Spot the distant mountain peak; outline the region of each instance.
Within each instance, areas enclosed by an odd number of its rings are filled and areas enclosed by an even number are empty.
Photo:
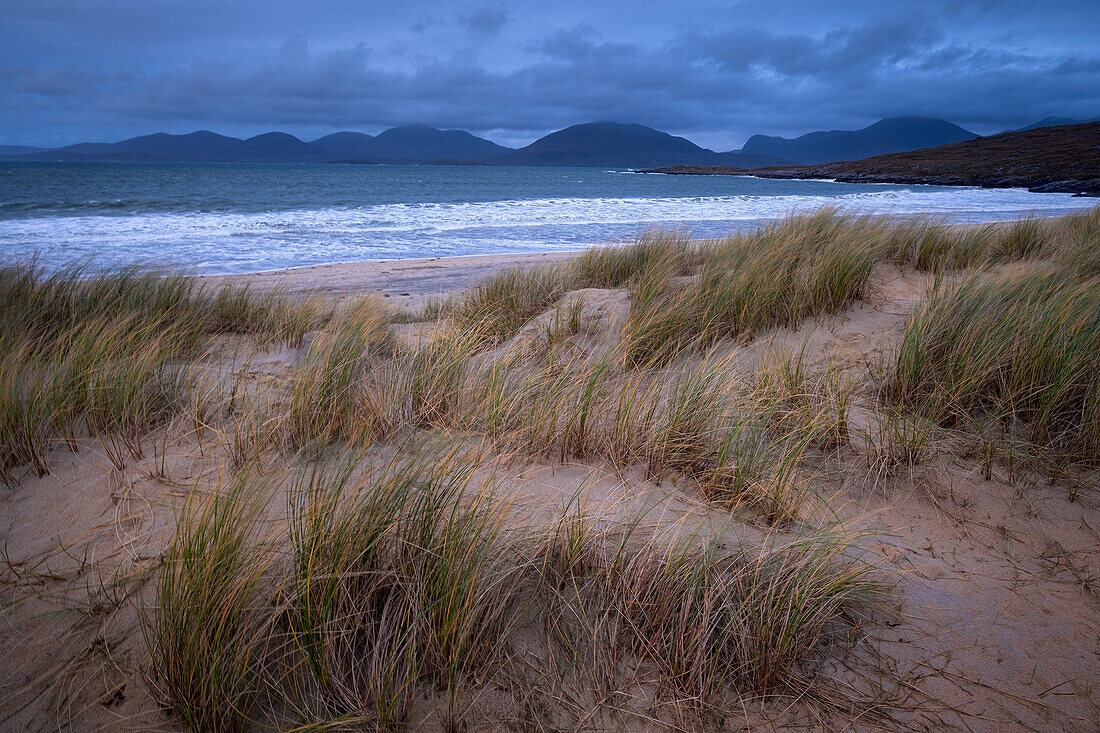
[[[1023,132],[1047,127],[1078,124],[1097,120],[1080,120],[1062,117],[1048,116],[1040,120],[1024,127],[1009,131]]]
[[[364,133],[351,131],[341,131],[327,135],[310,142],[309,144],[325,153],[327,159],[339,161],[372,161],[372,144],[375,137]]]
[[[357,144],[374,139],[374,136],[365,133],[350,131],[341,131],[329,134],[308,142],[311,145],[323,148],[328,145],[333,145],[353,143]]]
[[[287,133],[276,131],[269,132],[256,135],[245,140],[246,142],[260,140],[274,140],[303,142],[296,137]]]
[[[743,145],[742,152],[772,155],[800,163],[818,164],[846,160],[856,160],[887,153],[902,152],[975,139],[978,135],[945,120],[926,117],[893,117],[882,119],[860,130],[839,130],[811,132],[792,139],[770,136],[754,135]]]
[[[719,153],[703,148],[688,140],[638,123],[602,121],[576,124],[551,133],[521,149],[503,156],[499,162],[505,164],[583,166],[602,165],[610,167],[645,168],[679,164],[694,165],[712,165],[722,163],[747,167],[781,164],[785,161],[769,156],[742,156],[738,153]]]
[[[548,150],[564,143],[574,149],[596,150],[606,150],[609,145],[618,148],[637,146],[657,146],[663,149],[690,152],[705,150],[686,139],[637,123],[603,122],[592,122],[572,125],[544,136],[522,149],[526,151]]]
[[[388,129],[376,136],[370,144],[375,160],[399,162],[486,162],[512,150],[462,130],[441,130],[421,123]]]
[[[412,124],[402,125],[387,129],[387,130],[379,134],[385,134],[389,133],[394,134],[398,134],[404,132],[440,132],[443,130],[421,123],[414,123]]]

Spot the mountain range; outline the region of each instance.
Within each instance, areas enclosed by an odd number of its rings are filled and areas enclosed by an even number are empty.
[[[754,134],[740,150],[716,152],[679,137],[643,125],[606,122],[580,124],[553,132],[520,149],[508,148],[461,130],[441,130],[423,125],[396,126],[375,136],[353,131],[338,132],[307,142],[282,132],[272,132],[245,139],[230,137],[205,130],[184,134],[155,133],[114,143],[83,143],[52,149],[0,145],[0,159],[37,161],[140,161],[456,164],[649,168],[673,165],[724,166],[751,169],[795,163],[812,164],[861,159],[885,153],[900,152],[975,139],[977,135],[947,121],[929,118],[887,118],[860,130],[814,132],[792,139]],[[1024,129],[1062,124],[1062,118],[1048,118]]]
[[[155,161],[254,162],[408,163],[558,166],[648,167],[681,163],[750,166],[779,165],[789,161],[769,155],[746,154],[736,151],[720,153],[698,146],[688,140],[638,124],[604,122],[575,125],[550,134],[520,149],[508,148],[460,130],[440,130],[419,124],[389,129],[376,136],[348,131],[334,133],[307,143],[285,133],[273,132],[242,140],[204,130],[182,135],[157,133],[113,143],[82,143],[49,150],[14,147],[0,150],[0,157],[21,160],[52,161]]]

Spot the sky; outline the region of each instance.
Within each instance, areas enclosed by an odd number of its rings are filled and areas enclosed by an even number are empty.
[[[629,0],[529,0],[476,2],[340,0],[0,0],[0,144],[55,146],[84,141],[115,141],[156,131],[179,133],[202,129],[243,137],[278,129],[308,140],[345,128],[374,134],[392,126],[416,123],[464,130],[517,147],[570,124],[595,121],[642,122],[717,150],[738,149],[752,133],[794,136],[817,129],[856,129],[888,116],[942,117],[983,135],[1022,126],[1049,115],[1088,120],[1100,115],[1100,3],[1094,0],[986,1],[952,0],[769,0],[741,2]]]

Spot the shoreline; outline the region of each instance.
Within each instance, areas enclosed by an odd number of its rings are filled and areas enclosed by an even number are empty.
[[[569,250],[541,253],[462,255],[458,256],[335,263],[226,275],[198,275],[197,279],[218,284],[240,284],[263,289],[282,288],[292,295],[320,295],[332,300],[378,293],[384,298],[394,298],[400,307],[418,307],[433,298],[445,297],[472,287],[493,274],[513,267],[567,261],[581,254],[586,250]]]
[[[394,299],[393,304],[400,308],[417,308],[434,299],[443,298],[468,290],[493,275],[512,268],[568,261],[584,253],[587,249],[543,252],[480,254],[401,259],[354,261],[299,266],[245,273],[195,275],[196,279],[218,285],[245,285],[262,290],[281,288],[291,295],[305,297],[318,296],[337,301],[350,297],[377,294],[384,298]],[[948,226],[965,229],[983,225],[979,223],[955,223]],[[1005,225],[1011,221],[995,221],[991,225]],[[605,242],[593,246],[605,246],[615,243]]]

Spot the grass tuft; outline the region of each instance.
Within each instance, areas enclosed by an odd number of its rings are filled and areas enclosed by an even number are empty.
[[[156,601],[146,632],[152,663],[152,681],[157,692],[173,712],[192,730],[248,730],[254,725],[274,630],[267,576],[273,557],[271,543],[262,536],[259,520],[260,502],[247,494],[244,475],[226,489],[188,507],[181,518],[175,538],[165,554]]]
[[[49,274],[32,264],[0,267],[0,441],[0,480],[12,481],[11,469],[27,462],[38,475],[47,470],[46,456],[59,439],[74,447],[76,435],[86,431],[107,441],[116,463],[124,456],[113,445],[119,441],[134,455],[141,456],[140,435],[180,410],[186,385],[182,362],[193,357],[206,337],[227,333],[249,334],[261,342],[298,342],[318,313],[311,303],[296,304],[279,292],[256,295],[245,288],[227,287],[212,290],[193,278],[129,268],[110,275],[93,275],[87,268],[73,267]]]
[[[870,220],[846,218],[828,209],[810,215],[789,218],[754,235],[732,238],[709,245],[699,256],[703,260],[699,274],[686,284],[674,284],[669,270],[651,269],[632,288],[626,352],[628,362],[635,365],[667,364],[686,350],[705,348],[722,338],[745,339],[768,327],[793,324],[803,319],[835,313],[864,296],[874,264],[883,257],[884,225]]]
[[[356,419],[355,410],[357,390],[376,356],[393,345],[386,312],[376,298],[363,298],[337,316],[328,331],[320,333],[311,344],[305,358],[294,375],[289,413],[289,435],[292,446],[299,449],[318,449],[343,436],[351,442],[373,427]]]
[[[1028,425],[1028,439],[1039,449],[1086,461],[1094,459],[1100,450],[1100,282],[1095,277],[1078,280],[1062,270],[1041,266],[1031,266],[998,273],[978,272],[942,286],[914,315],[900,344],[894,374],[885,389],[885,397],[894,404],[926,411],[933,404],[950,421],[981,419],[982,414],[992,414]]]

